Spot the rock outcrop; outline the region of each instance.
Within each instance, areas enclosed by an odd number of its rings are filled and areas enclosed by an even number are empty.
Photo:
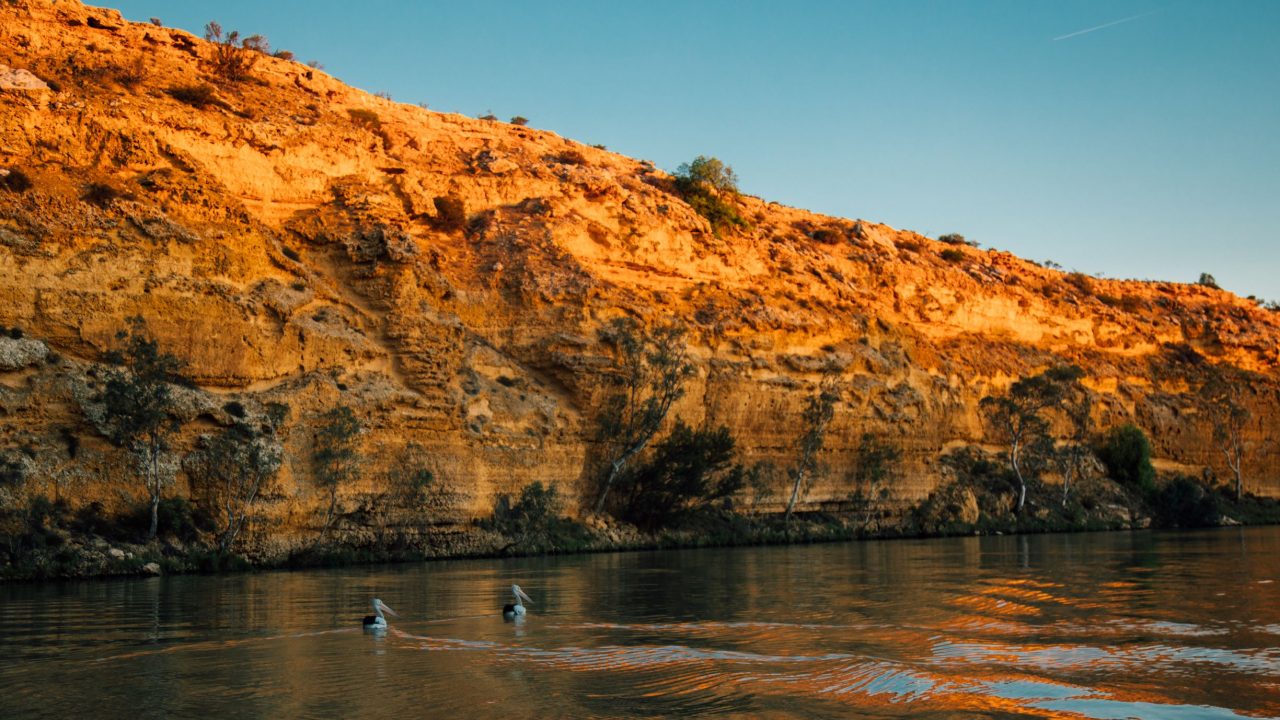
[[[130,316],[142,316],[163,347],[180,356],[197,387],[183,443],[231,421],[225,404],[287,403],[291,407],[281,488],[268,500],[280,536],[311,527],[319,497],[305,460],[317,416],[337,404],[351,405],[367,430],[360,439],[370,464],[348,502],[378,491],[383,466],[410,442],[424,447],[451,499],[446,517],[456,522],[488,514],[494,497],[542,480],[580,498],[596,478],[595,414],[610,361],[596,331],[621,315],[653,324],[673,317],[688,325],[697,372],[671,416],[730,427],[747,461],[792,462],[801,408],[832,360],[848,389],[830,428],[822,475],[806,495],[807,507],[842,502],[854,491],[847,473],[865,431],[891,438],[904,452],[905,471],[891,492],[903,502],[922,497],[945,478],[937,458],[953,446],[986,443],[977,402],[1022,376],[1062,363],[1078,364],[1099,397],[1094,417],[1100,428],[1132,420],[1149,432],[1163,470],[1225,473],[1196,391],[1208,373],[1229,369],[1246,373],[1240,396],[1249,409],[1246,489],[1280,495],[1280,314],[1210,286],[1096,279],[1043,267],[1003,252],[943,243],[869,221],[826,217],[745,196],[738,203],[750,229],[718,233],[676,193],[670,178],[650,164],[527,127],[444,114],[370,95],[300,63],[263,55],[247,82],[221,82],[209,71],[210,45],[184,31],[129,22],[117,13],[66,2],[20,0],[0,5],[0,69],[4,77],[38,78],[0,85],[0,167],[30,179],[30,189],[0,188],[0,323],[25,335],[0,343],[0,440],[11,449],[26,448],[31,480],[86,501],[122,504],[138,493],[116,453],[83,415],[99,388],[96,366]],[[462,201],[466,227],[450,229],[437,198]]]

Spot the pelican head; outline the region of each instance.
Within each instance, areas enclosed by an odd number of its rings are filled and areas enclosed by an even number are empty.
[[[379,599],[376,598],[371,601],[371,606],[374,612],[374,615],[364,617],[363,622],[363,626],[367,628],[387,628],[387,622],[384,613],[399,617],[397,613]]]
[[[526,612],[523,602],[533,603],[532,599],[517,585],[513,584],[512,589],[513,598],[514,602],[504,605],[503,610],[504,616],[517,616],[524,615]]]

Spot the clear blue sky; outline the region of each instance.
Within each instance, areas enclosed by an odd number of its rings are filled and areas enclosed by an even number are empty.
[[[1193,281],[1204,271],[1238,294],[1280,298],[1280,1],[1185,0],[811,1],[709,0],[406,2],[124,0],[117,5],[133,21],[157,16],[167,24],[198,32],[210,18],[322,63],[328,72],[352,85],[444,111],[530,117],[531,125],[657,163],[669,170],[701,153],[733,164],[745,192],[814,211],[878,221],[935,236],[955,231],[986,246],[1104,276]]]

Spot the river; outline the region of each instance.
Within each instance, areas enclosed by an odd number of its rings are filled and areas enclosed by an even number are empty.
[[[777,547],[640,552],[231,575],[0,585],[0,717],[43,717],[216,718],[339,717],[628,717],[1223,718],[1280,716],[1280,527],[1201,531],[981,537]],[[383,634],[362,632],[360,621],[375,596],[400,613]],[[505,622],[499,611],[516,582],[535,600],[520,621]]]

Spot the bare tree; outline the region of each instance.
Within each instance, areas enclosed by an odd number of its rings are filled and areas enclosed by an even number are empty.
[[[646,448],[660,428],[672,406],[683,395],[685,380],[695,372],[688,355],[684,326],[674,323],[657,326],[646,334],[633,318],[618,318],[601,331],[601,339],[615,349],[617,363],[616,371],[612,378],[615,388],[605,401],[599,417],[598,438],[608,450],[608,470],[594,508],[597,513],[602,511],[614,482],[630,460]]]
[[[839,381],[839,369],[832,363],[828,363],[823,373],[823,377],[813,395],[807,398],[802,416],[803,430],[797,441],[797,461],[790,471],[793,484],[783,520],[789,523],[805,484],[818,468],[818,455],[824,446],[827,429],[834,416],[834,405],[841,398],[842,390]]]
[[[1245,450],[1243,431],[1250,418],[1250,414],[1240,401],[1238,388],[1243,385],[1241,378],[1228,376],[1222,372],[1215,372],[1201,388],[1201,396],[1206,405],[1212,426],[1213,440],[1232,474],[1236,499],[1241,500],[1243,492],[1243,465]]]
[[[1029,454],[1035,454],[1035,449],[1045,447],[1049,424],[1043,413],[1046,409],[1057,405],[1065,395],[1069,385],[1078,381],[1084,373],[1077,366],[1058,366],[1034,376],[1022,378],[1015,382],[1005,395],[984,397],[979,404],[986,420],[998,436],[1009,446],[1008,457],[1011,469],[1018,483],[1018,496],[1016,512],[1020,513],[1025,505],[1027,486],[1027,462]]]

